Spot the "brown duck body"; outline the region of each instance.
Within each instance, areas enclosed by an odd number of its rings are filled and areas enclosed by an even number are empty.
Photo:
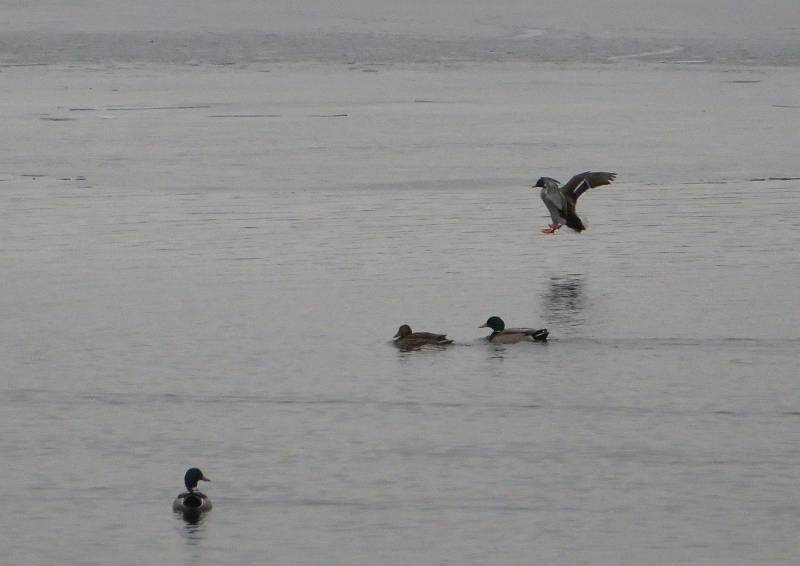
[[[401,347],[410,349],[420,347],[424,345],[436,345],[441,346],[450,344],[454,341],[444,334],[425,332],[412,332],[408,325],[402,325],[394,337],[396,345]]]

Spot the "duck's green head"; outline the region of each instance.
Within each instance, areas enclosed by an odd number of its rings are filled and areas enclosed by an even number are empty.
[[[412,331],[409,325],[404,324],[400,326],[394,338],[399,339],[401,339],[412,334]]]
[[[482,325],[478,328],[490,328],[496,332],[500,332],[504,330],[505,326],[504,321],[500,317],[492,316]]]
[[[187,490],[191,492],[195,489],[199,481],[211,481],[205,477],[200,469],[196,468],[189,468],[186,473],[184,480]]]

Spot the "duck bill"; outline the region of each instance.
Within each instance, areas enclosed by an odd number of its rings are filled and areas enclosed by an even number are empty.
[[[488,328],[487,324],[483,324],[478,327],[479,328]]]
[[[200,480],[208,482],[212,481],[211,480],[204,476],[205,477],[200,478]]]
[[[399,332],[393,336],[393,339],[398,339],[400,337],[400,333]]]

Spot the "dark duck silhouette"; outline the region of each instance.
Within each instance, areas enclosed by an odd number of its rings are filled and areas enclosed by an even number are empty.
[[[173,511],[189,515],[199,516],[200,514],[211,510],[212,506],[210,499],[196,488],[199,481],[211,481],[205,477],[200,469],[196,468],[191,468],[185,474],[184,481],[187,491],[178,495],[173,503]]]
[[[490,335],[486,337],[488,341],[495,343],[515,343],[523,341],[546,342],[549,333],[547,329],[519,328],[505,328],[505,323],[500,317],[492,316],[478,328],[490,328],[494,331]]]
[[[604,172],[594,172],[588,171],[574,176],[566,184],[562,185],[554,179],[542,176],[532,188],[541,188],[540,195],[551,216],[552,222],[547,228],[542,229],[542,232],[551,234],[557,231],[563,224],[580,233],[586,227],[575,211],[578,198],[589,189],[609,184],[616,178],[616,173]]]
[[[432,333],[426,332],[412,332],[409,325],[404,324],[400,326],[394,337],[396,345],[404,349],[415,349],[425,345],[433,345],[442,346],[453,343],[453,340],[448,338],[445,334]]]

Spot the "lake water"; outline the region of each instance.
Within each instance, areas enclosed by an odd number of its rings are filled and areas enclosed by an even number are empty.
[[[487,54],[486,45],[541,40],[531,16],[514,27],[512,13],[481,29],[482,13],[450,21],[436,34],[424,19],[382,8],[360,25],[338,13],[324,16],[335,32],[313,44],[307,13],[279,12],[296,42],[278,56],[250,33],[222,30],[228,62],[216,59],[194,19],[182,27],[166,15],[160,28],[130,22],[122,35],[99,13],[94,20],[47,11],[45,4],[12,15],[17,26],[5,34],[0,81],[3,150],[0,154],[0,358],[0,444],[5,512],[0,517],[0,562],[11,564],[790,564],[799,551],[800,363],[800,180],[800,71],[785,40],[797,37],[790,11],[767,37],[781,13],[752,23],[761,36],[739,63],[727,46],[737,26],[701,34],[680,18],[620,31],[607,19],[582,53]],[[543,235],[550,218],[531,185],[543,174],[560,180],[587,169],[617,171],[617,183],[584,194],[578,206],[589,230]],[[214,509],[199,525],[188,525],[170,511],[189,466],[203,468]],[[490,346],[478,325],[498,314],[510,325],[548,327],[550,343]],[[397,351],[390,340],[402,322],[417,330],[447,332],[457,343],[444,350]],[[155,38],[186,43],[188,52],[135,50],[140,29],[151,29]],[[692,38],[670,52],[679,28]],[[411,28],[419,43],[390,33]],[[36,51],[41,38],[63,49]],[[41,29],[32,23],[44,12],[52,17]],[[373,24],[384,36],[360,35]],[[335,48],[354,45],[355,59]]]

